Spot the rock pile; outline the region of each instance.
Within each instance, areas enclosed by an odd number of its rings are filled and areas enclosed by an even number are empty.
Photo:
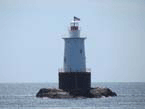
[[[114,92],[112,92],[112,90],[108,88],[101,88],[98,87],[94,88],[90,88],[90,90],[85,95],[81,96],[80,95],[80,91],[78,90],[73,90],[68,92],[61,89],[49,88],[48,89],[44,88],[40,89],[38,93],[37,92],[36,97],[41,97],[56,98],[75,98],[79,97],[94,98],[101,98],[103,96],[107,97],[112,96],[116,96],[118,95]]]

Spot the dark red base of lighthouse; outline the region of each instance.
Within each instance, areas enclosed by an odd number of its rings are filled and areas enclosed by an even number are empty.
[[[77,96],[77,94],[80,95],[86,95],[90,89],[91,87],[91,73],[89,72],[59,72],[59,88],[65,90],[65,91],[69,91],[71,93],[75,93]]]

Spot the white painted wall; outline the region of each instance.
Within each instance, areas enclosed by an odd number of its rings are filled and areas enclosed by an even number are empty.
[[[64,59],[64,71],[67,72],[73,71],[75,72],[80,71],[78,72],[82,71],[86,71],[86,66],[85,51],[84,42],[85,38],[64,38],[65,44]]]

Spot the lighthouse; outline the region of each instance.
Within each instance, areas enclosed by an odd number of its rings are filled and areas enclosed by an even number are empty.
[[[86,37],[81,37],[80,34],[80,29],[79,25],[80,21],[80,18],[74,17],[73,21],[70,23],[69,30],[69,36],[64,38],[64,52],[63,67],[60,71],[59,69],[59,88],[64,90],[67,91],[72,92],[77,91],[77,94],[79,91],[79,95],[86,95],[89,90],[91,86],[91,73],[90,69],[87,69],[86,66],[85,46],[85,41]]]

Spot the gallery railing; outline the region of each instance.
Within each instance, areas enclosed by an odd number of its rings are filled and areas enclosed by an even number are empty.
[[[59,68],[58,71],[59,72],[91,72],[91,69],[89,68],[82,69],[78,70],[74,70],[70,69]]]

